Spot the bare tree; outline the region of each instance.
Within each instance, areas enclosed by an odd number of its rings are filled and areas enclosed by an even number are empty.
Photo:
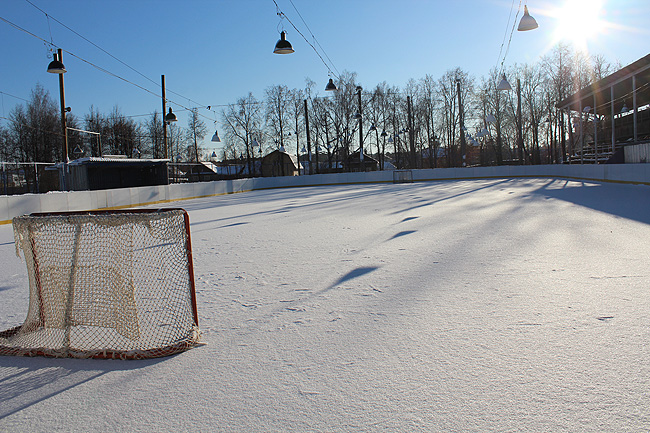
[[[199,162],[199,149],[198,142],[203,140],[207,133],[207,128],[204,122],[200,119],[197,107],[190,110],[190,115],[188,119],[188,123],[186,131],[187,136],[187,140],[193,144],[193,153],[191,159],[192,160],[197,163]]]
[[[39,162],[54,162],[63,160],[63,145],[60,118],[60,110],[47,92],[39,83],[32,92],[30,99],[25,106],[19,104],[9,113],[9,133],[15,146],[11,152],[17,160],[28,162],[32,161]]]
[[[266,112],[265,112],[267,123],[271,130],[279,147],[284,147],[285,134],[289,131],[289,126],[291,121],[290,116],[290,111],[292,104],[292,96],[290,91],[285,85],[276,85],[266,89]]]
[[[227,108],[222,111],[221,115],[224,126],[224,136],[227,143],[225,149],[233,158],[237,156],[237,152],[245,151],[249,172],[253,174],[253,167],[251,159],[255,150],[252,146],[254,138],[259,146],[260,155],[264,141],[262,131],[262,112],[260,103],[250,92],[246,98],[239,98],[235,104],[230,104]]]

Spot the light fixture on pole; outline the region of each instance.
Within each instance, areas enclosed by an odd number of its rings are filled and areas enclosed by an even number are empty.
[[[518,26],[518,31],[527,31],[532,30],[538,28],[538,25],[536,21],[529,13],[526,5],[524,5],[524,14],[522,17]]]
[[[277,42],[275,46],[275,48],[273,52],[276,54],[287,54],[294,53],[294,51],[290,42],[286,40],[286,32],[283,30],[280,34],[280,38]]]
[[[63,142],[63,146],[62,146],[64,166],[63,168],[62,183],[63,190],[67,190],[66,179],[66,172],[68,168],[69,157],[68,154],[68,142],[67,127],[66,112],[71,110],[65,106],[65,100],[64,81],[63,74],[68,72],[62,62],[62,49],[58,49],[56,54],[52,62],[48,66],[47,72],[58,74],[59,76],[60,101],[61,105],[61,123]]]

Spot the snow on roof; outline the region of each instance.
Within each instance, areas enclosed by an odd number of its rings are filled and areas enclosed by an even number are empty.
[[[130,158],[114,155],[106,155],[102,157],[86,157],[77,159],[69,162],[69,165],[81,165],[89,163],[119,163],[123,164],[144,163],[152,163],[169,162],[169,159],[157,159],[135,158]]]

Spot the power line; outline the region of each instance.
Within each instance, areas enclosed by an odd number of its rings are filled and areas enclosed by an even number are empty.
[[[50,18],[59,24],[79,37],[92,45],[112,58],[128,68],[145,79],[149,81],[155,85],[158,85],[158,82],[147,76],[126,63],[95,43],[90,40],[65,24],[59,20],[48,14],[43,10],[37,6],[33,4],[30,0],[25,0],[25,1],[44,14],[48,19],[48,27]],[[201,104],[185,96],[168,89],[165,89],[170,93],[176,94],[176,95],[196,104],[202,106]],[[50,38],[51,36],[51,29],[50,31]]]
[[[500,48],[499,54],[497,60],[497,65],[501,64],[502,66],[501,57],[508,32],[508,29],[514,8],[514,6],[515,0],[512,0],[511,7],[506,27],[502,41]]]
[[[332,66],[336,71],[340,76],[339,72],[336,68],[332,61],[327,54],[321,45],[318,41],[300,13],[293,2],[293,0],[289,0],[294,9],[311,35],[315,42],[319,47]]]
[[[163,96],[127,79],[109,71],[67,50],[61,49],[68,54],[95,68],[104,73],[134,86],[158,98]],[[46,17],[51,18],[58,23],[75,34],[93,45],[117,61],[121,63],[154,84],[158,84],[157,82],[149,78],[94,43],[48,14],[36,6],[28,0],[25,0],[31,5],[46,15]],[[45,44],[51,47],[56,47],[53,41],[49,41],[2,17],[0,19],[16,29],[21,31],[41,41]],[[170,93],[171,93],[195,103],[202,108],[206,107],[191,99],[176,92],[166,89]],[[187,110],[192,110],[177,102],[167,98],[168,101]],[[211,121],[214,120],[200,113],[200,116]]]
[[[325,61],[319,52],[315,47],[304,35],[288,17],[280,10],[279,6],[276,1],[277,0],[272,0],[276,6],[277,10],[277,14],[282,18],[280,19],[286,19],[296,31],[314,51],[328,70],[329,74],[334,75],[338,79],[340,79],[339,74],[335,74],[331,69],[329,65]]]
[[[13,95],[6,92],[0,91],[0,94],[5,95],[18,99],[22,100],[26,102],[28,102],[30,101],[24,98]]]

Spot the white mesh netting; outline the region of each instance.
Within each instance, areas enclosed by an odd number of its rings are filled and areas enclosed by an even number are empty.
[[[13,218],[13,224],[17,255],[22,251],[27,267],[30,291],[28,313],[23,325],[0,333],[0,355],[38,355],[63,357],[139,359],[170,355],[190,348],[197,344],[200,336],[196,309],[188,216],[182,208],[152,211],[121,211],[38,214]]]

